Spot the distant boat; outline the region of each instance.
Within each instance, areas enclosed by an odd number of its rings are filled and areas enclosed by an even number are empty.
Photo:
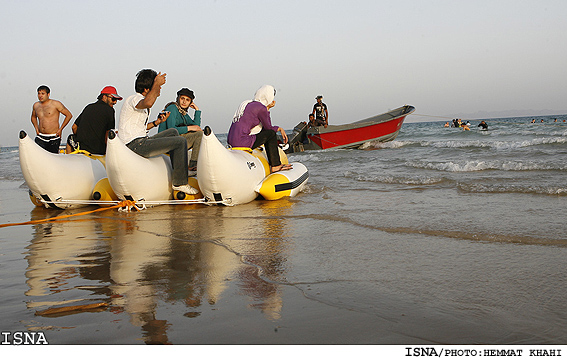
[[[355,122],[343,125],[329,125],[326,129],[324,126],[308,127],[306,122],[299,123],[294,129],[289,141],[289,146],[285,151],[289,153],[301,152],[305,150],[313,150],[358,148],[364,143],[373,141],[386,142],[394,140],[397,136],[404,120],[406,116],[415,111],[415,107],[410,105],[406,105],[401,107],[376,116]]]

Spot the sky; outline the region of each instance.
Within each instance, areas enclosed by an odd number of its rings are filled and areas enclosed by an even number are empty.
[[[0,25],[0,108],[4,131],[0,132],[0,146],[16,146],[19,130],[35,133],[30,120],[33,103],[37,101],[37,86],[45,84],[51,88],[51,98],[62,102],[76,118],[87,104],[94,102],[104,85],[114,85],[123,98],[134,94],[135,75],[140,69],[151,68],[167,74],[167,81],[153,109],[153,115],[175,98],[179,88],[188,87],[196,93],[195,102],[202,111],[202,126],[208,125],[218,134],[227,132],[234,113],[241,102],[251,98],[260,86],[268,83],[277,89],[276,106],[271,112],[272,123],[288,130],[307,118],[318,94],[328,106],[330,124],[343,124],[362,119],[408,104],[416,107],[415,113],[407,118],[408,122],[444,120],[453,118],[521,116],[567,113],[566,61],[567,57],[567,0],[410,1],[406,0],[294,1],[209,0],[157,1],[67,1],[1,0]],[[115,107],[118,125],[121,105],[120,101]],[[65,139],[71,130],[69,124],[63,133]]]

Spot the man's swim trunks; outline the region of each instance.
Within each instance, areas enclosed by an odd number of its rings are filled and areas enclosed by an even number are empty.
[[[75,150],[79,149],[79,144],[76,138],[76,134],[73,134],[73,133],[69,135],[67,139],[67,144],[70,148],[72,152],[77,151]]]
[[[44,149],[50,152],[55,153],[59,153],[59,147],[61,142],[61,138],[55,134],[44,134],[40,133],[35,137],[35,142],[39,145]]]

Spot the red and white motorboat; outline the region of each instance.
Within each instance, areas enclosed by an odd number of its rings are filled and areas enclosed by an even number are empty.
[[[376,116],[355,122],[343,125],[329,125],[326,129],[324,126],[308,127],[307,122],[302,122],[295,127],[292,135],[289,141],[289,147],[286,151],[286,153],[300,152],[306,150],[320,150],[338,148],[357,148],[367,142],[386,142],[394,140],[397,136],[407,115],[415,111],[414,107],[410,105],[406,105],[401,107]]]

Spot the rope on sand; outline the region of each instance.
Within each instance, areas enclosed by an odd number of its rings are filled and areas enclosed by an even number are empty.
[[[67,218],[76,217],[98,212],[104,211],[109,209],[125,207],[131,207],[136,205],[134,201],[125,200],[109,207],[102,208],[94,210],[77,213],[75,214],[58,216],[39,220],[35,220],[24,222],[18,223],[14,223],[0,224],[0,228],[13,226],[36,224],[46,223],[56,221],[60,221]]]
[[[114,201],[72,201],[74,200],[57,201],[57,203],[75,204],[98,205],[103,207],[98,209],[67,215],[58,216],[49,218],[24,222],[0,224],[0,228],[23,225],[38,224],[52,222],[65,222],[67,218],[76,217],[103,211],[110,209],[118,209],[118,211],[127,212],[136,210],[139,211],[146,209],[146,205],[174,205],[187,204],[205,204],[209,205],[214,204],[224,204],[224,202],[207,201],[204,199],[196,199],[194,200],[180,200],[158,201],[138,201],[126,200],[118,202]]]

